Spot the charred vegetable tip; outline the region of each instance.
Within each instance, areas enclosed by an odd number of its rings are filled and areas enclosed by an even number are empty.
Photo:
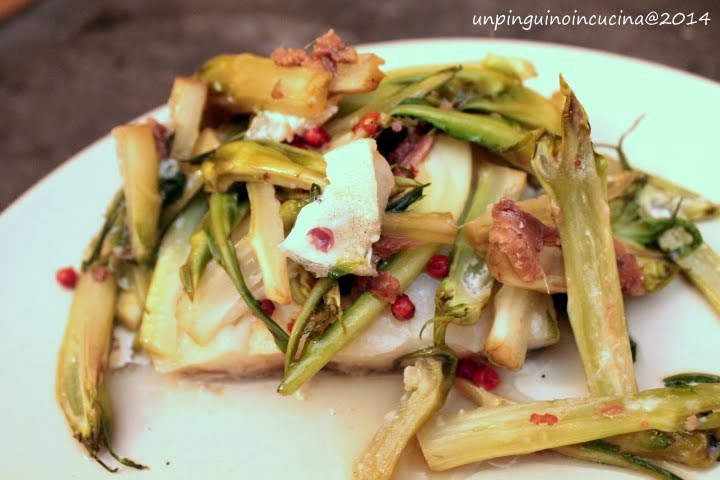
[[[561,91],[566,97],[563,113],[563,135],[561,143],[547,133],[538,142],[532,164],[538,179],[560,211],[555,218],[562,244],[568,297],[568,313],[585,372],[590,395],[629,394],[637,390],[614,249],[603,171],[598,169],[590,137],[590,127],[586,113],[568,85],[561,77]]]

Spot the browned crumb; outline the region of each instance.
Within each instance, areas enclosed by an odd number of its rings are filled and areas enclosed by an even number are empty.
[[[299,66],[308,58],[308,53],[301,49],[287,49],[279,47],[272,52],[270,57],[277,65],[285,67],[294,66]]]
[[[274,85],[272,90],[271,93],[271,97],[274,99],[280,99],[284,97],[285,96],[282,87],[281,80],[278,80]]]
[[[341,37],[332,29],[314,40],[311,53],[309,55],[305,50],[299,49],[287,49],[280,47],[274,50],[270,57],[277,65],[285,67],[296,66],[300,66],[323,69],[331,72],[335,72],[337,63],[355,63],[358,59],[357,50],[351,47],[347,47]]]

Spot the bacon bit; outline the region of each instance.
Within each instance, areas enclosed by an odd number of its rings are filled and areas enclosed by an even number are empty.
[[[379,299],[389,303],[395,302],[398,297],[398,293],[400,288],[400,283],[393,275],[386,271],[380,271],[376,277],[367,277],[370,278],[368,289],[373,295]]]
[[[427,271],[429,275],[437,279],[443,279],[447,277],[449,273],[450,265],[448,256],[438,254],[431,257],[427,264]]]
[[[493,223],[489,233],[489,257],[493,250],[506,256],[514,270],[523,281],[530,282],[536,280],[542,276],[542,268],[539,255],[544,245],[559,245],[559,239],[557,230],[546,226],[539,220],[530,214],[520,209],[512,200],[504,199],[494,205],[492,212]]]
[[[271,53],[270,58],[278,65],[283,67],[300,66],[320,68],[335,73],[337,63],[355,63],[358,58],[357,51],[351,47],[346,47],[344,41],[331,29],[323,35],[314,40],[312,52],[309,55],[305,50],[299,49],[293,49],[277,48]]]
[[[370,292],[379,299],[392,304],[397,298],[400,287],[399,281],[387,271],[380,271],[376,277],[364,276],[355,276],[352,286],[350,297],[352,301],[356,300],[359,296],[366,292]]]
[[[646,294],[646,290],[644,284],[645,274],[638,264],[636,256],[627,250],[621,242],[615,240],[614,244],[616,255],[616,259],[622,292],[628,295],[635,296],[641,296]]]
[[[307,131],[302,138],[303,138],[304,143],[313,148],[317,149],[322,147],[330,141],[330,136],[324,128],[320,127],[316,127]]]
[[[414,128],[387,157],[389,164],[396,164],[412,172],[412,178],[416,175],[418,169],[425,159],[434,144],[435,135],[423,133]]]
[[[464,358],[459,360],[457,368],[457,376],[469,380],[479,387],[489,391],[497,388],[500,383],[500,377],[494,368],[489,365],[480,363],[470,358]]]
[[[307,235],[310,239],[310,241],[315,248],[320,251],[324,253],[328,252],[330,248],[334,245],[334,236],[333,232],[329,228],[323,227],[315,227],[308,232]]]
[[[697,416],[693,414],[686,419],[685,426],[686,431],[691,432],[697,429],[698,424],[698,420],[699,421]]]
[[[308,57],[307,51],[300,49],[286,49],[278,46],[271,54],[270,57],[278,66],[286,67],[295,66],[300,66]]]
[[[400,294],[393,303],[391,307],[391,311],[394,317],[398,320],[405,321],[409,320],[413,318],[415,314],[415,306],[407,294]]]
[[[602,415],[608,417],[613,417],[625,413],[626,411],[625,407],[621,405],[610,405],[604,406],[599,408],[598,412]]]
[[[294,327],[294,321],[290,321],[286,326],[288,333],[292,333],[292,331]]]
[[[269,182],[271,177],[270,178],[270,174],[267,172],[263,172],[261,176],[262,180],[266,182]]]
[[[373,256],[379,259],[383,260],[388,258],[399,251],[405,250],[419,246],[424,243],[420,240],[403,237],[381,236],[379,240],[373,244],[372,251],[373,249]]]
[[[533,413],[530,417],[529,421],[536,425],[545,424],[549,426],[556,424],[559,420],[555,415],[547,413],[541,414]]]
[[[158,122],[152,117],[147,117],[146,123],[151,127],[157,153],[159,159],[164,159],[168,157],[167,142],[169,138],[169,131],[166,126]]]
[[[332,60],[333,64],[340,63],[353,63],[357,61],[358,57],[356,49],[351,47],[347,47],[341,37],[332,29],[331,29],[323,35],[317,38],[314,42],[312,54],[313,57],[326,57]]]
[[[63,287],[67,289],[74,289],[77,283],[78,279],[78,275],[76,271],[73,267],[69,266],[60,269],[56,271],[55,277],[57,282]]]
[[[92,268],[91,273],[92,278],[98,282],[102,282],[108,277],[109,273],[109,269],[105,266],[100,265]]]
[[[574,163],[575,168],[578,169],[582,166],[582,163],[580,159],[576,159]]]
[[[369,137],[375,135],[378,129],[380,120],[380,112],[371,112],[364,115],[352,129],[353,133],[357,134],[361,134],[365,135]]]
[[[276,308],[274,303],[270,300],[268,299],[264,299],[260,301],[260,306],[263,311],[269,316],[272,316]]]
[[[282,84],[280,79],[274,85],[272,90],[271,93],[271,98],[274,99],[281,99],[285,97],[284,92],[282,88]]]

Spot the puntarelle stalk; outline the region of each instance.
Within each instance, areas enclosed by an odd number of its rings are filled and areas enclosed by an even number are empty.
[[[152,128],[149,124],[135,124],[116,127],[111,131],[116,143],[117,156],[123,181],[123,189],[127,212],[126,220],[133,255],[141,263],[149,263],[154,253],[158,237],[158,223],[161,206],[161,197],[158,189],[159,165],[160,160],[156,148]]]
[[[461,108],[465,111],[480,111],[499,114],[523,123],[532,128],[542,128],[555,135],[560,135],[560,113],[547,98],[520,84],[510,86],[505,90],[495,96],[481,96],[470,100],[462,104]]]
[[[450,212],[431,212],[427,213],[405,212],[394,213],[392,212],[385,212],[382,217],[381,222],[381,230],[382,234],[388,236],[410,238],[426,242],[449,244],[453,243],[458,230],[457,223]]]
[[[193,233],[197,226],[201,224],[207,210],[207,201],[203,198],[197,198],[181,213],[168,229],[160,245],[157,260],[150,283],[139,333],[140,345],[153,354],[170,356],[176,351],[178,336],[177,322],[175,315],[178,287],[182,278],[178,271],[192,249],[192,239],[198,232]],[[206,244],[208,262],[211,256]]]
[[[398,90],[376,99],[346,116],[341,118],[332,120],[326,124],[327,131],[333,136],[349,130],[366,114],[376,112],[386,112],[399,104],[404,100],[408,98],[422,98],[430,92],[442,85],[452,78],[459,69],[456,67],[451,67],[436,72],[425,77]]]
[[[353,480],[389,480],[392,476],[395,465],[408,442],[413,438],[417,430],[443,405],[451,383],[446,382],[443,362],[438,358],[426,357],[417,360],[413,366],[406,367],[404,375],[406,393],[401,400],[399,408],[384,422],[353,467]]]
[[[323,185],[327,183],[324,174],[295,162],[278,150],[252,141],[240,140],[222,145],[204,160],[201,167],[207,188],[213,191],[225,192],[236,182],[266,182],[289,188],[303,188],[309,190],[313,184]]]
[[[337,283],[337,279],[332,277],[325,277],[318,280],[309,293],[299,313],[294,322],[294,326],[289,338],[288,347],[285,353],[285,371],[287,372],[291,367],[295,359],[296,354],[305,329],[312,314],[315,309],[322,300],[323,296]]]
[[[213,193],[209,199],[209,216],[206,228],[210,249],[215,259],[225,270],[232,280],[240,295],[254,315],[263,322],[273,336],[276,344],[282,353],[287,349],[288,335],[261,307],[258,301],[252,295],[245,282],[235,253],[235,249],[229,238],[231,231],[231,224],[234,217],[233,210],[237,209],[237,195],[229,193]]]
[[[563,248],[568,300],[568,314],[585,372],[588,389],[591,395],[615,395],[631,393],[637,391],[618,273],[602,168],[597,165],[590,138],[590,127],[584,110],[568,85],[561,78],[561,91],[566,97],[562,120],[563,124],[562,143],[547,133],[540,138],[532,164],[537,177],[559,210],[555,218]]]
[[[278,387],[278,392],[283,395],[288,395],[293,393],[318,372],[346,345],[359,335],[372,323],[388,304],[377,298],[371,292],[365,292],[344,312],[341,320],[330,325],[321,337],[308,343],[304,356],[296,361],[285,374],[284,379]],[[424,269],[428,261],[438,248],[438,244],[427,244],[414,249],[401,252],[392,259],[385,270],[397,279],[400,284],[400,291],[404,290]]]
[[[700,413],[720,408],[720,383],[686,387],[661,388],[628,395],[543,401],[487,408],[442,416],[434,421],[430,421],[417,433],[424,456],[433,470],[443,470],[465,464],[503,456],[523,454],[605,438],[611,436],[653,429],[669,432],[685,431],[688,419]]]
[[[434,326],[434,340],[437,345],[443,345],[448,323],[471,325],[476,323],[480,317],[481,312],[490,297],[494,281],[487,268],[484,255],[476,251],[470,243],[464,230],[459,230],[452,252],[449,275],[441,282],[436,292],[436,308]],[[526,186],[526,174],[517,170],[495,165],[484,161],[478,168],[478,186],[469,209],[463,221],[469,221],[477,217],[491,205],[503,197],[518,198]]]
[[[682,256],[677,256],[673,258],[674,262],[680,267],[683,272],[705,297],[713,308],[720,314],[720,257],[707,243],[701,243],[696,249]]]
[[[110,436],[111,410],[104,382],[112,334],[113,314],[117,289],[115,278],[105,265],[93,265],[81,273],[76,287],[63,340],[58,357],[55,384],[57,398],[74,435],[86,448],[91,457],[109,470],[111,469],[97,457],[104,446],[110,450]],[[122,464],[136,468],[146,468],[130,460],[116,457]]]
[[[623,452],[616,446],[600,440],[580,444],[557,447],[553,451],[575,459],[625,468],[661,480],[682,480],[671,472],[656,466],[641,457]],[[480,407],[493,407],[514,404],[510,400],[487,391],[465,379],[456,379],[455,387],[466,397]]]

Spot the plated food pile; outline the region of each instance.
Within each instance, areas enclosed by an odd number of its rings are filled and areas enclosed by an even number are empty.
[[[668,460],[699,468],[713,467],[720,455],[720,376],[695,372],[666,379],[666,388],[638,392],[625,316],[625,297],[653,294],[682,272],[720,312],[720,257],[705,243],[694,223],[718,216],[718,205],[662,178],[631,167],[620,144],[603,148],[591,142],[589,117],[564,79],[557,94],[547,99],[522,83],[536,73],[528,61],[495,56],[464,64],[421,66],[382,73],[383,60],[372,53],[359,54],[330,30],[306,50],[277,48],[268,59],[249,54],[223,55],[210,59],[194,76],[176,79],[170,98],[170,122],[164,126],[153,119],[113,129],[123,184],[108,207],[104,224],[87,249],[77,281],[57,368],[57,398],[75,435],[95,459],[105,447],[118,462],[137,469],[144,466],[111,452],[111,405],[104,385],[115,324],[134,333],[134,350],[148,353],[157,372],[169,374],[247,376],[283,371],[278,394],[293,394],[323,368],[377,371],[403,367],[406,392],[353,467],[354,479],[390,478],[402,450],[416,436],[430,470],[443,470],[492,458],[551,449],[574,458],[627,468],[657,478],[678,478],[646,459]],[[490,392],[499,382],[494,367],[521,370],[528,351],[556,344],[564,317],[569,320],[586,377],[589,397],[515,404]],[[439,412],[453,387],[479,405],[471,412]],[[68,287],[76,282],[70,271],[58,276]]]

